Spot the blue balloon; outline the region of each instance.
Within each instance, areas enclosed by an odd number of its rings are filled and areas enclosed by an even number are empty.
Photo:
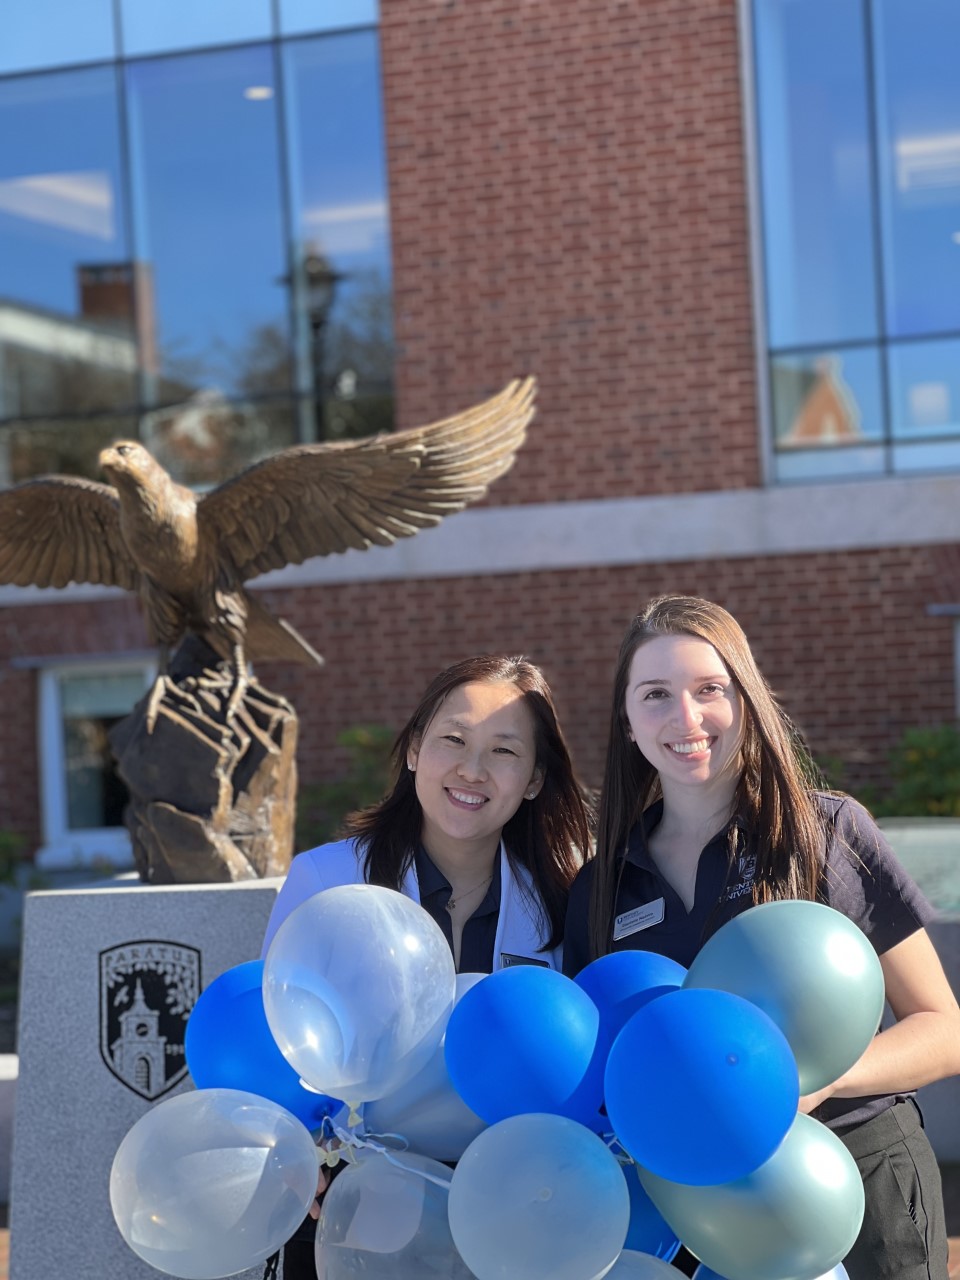
[[[531,966],[516,966],[493,973],[468,991],[454,1008],[446,1029],[445,1054],[450,1081],[467,1105],[489,1125],[527,1112],[561,1115],[593,1128],[603,1100],[603,1056],[597,1054],[599,1014],[591,999],[572,980],[552,970]]]
[[[766,1014],[742,998],[721,991],[679,989],[658,997],[634,1014],[616,1039],[608,1059],[605,1077],[605,1100],[610,1123],[621,1144],[640,1165],[669,1181],[693,1185],[715,1185],[743,1177],[763,1164],[779,1146],[796,1116],[799,1094],[797,1065],[784,1035]]]
[[[341,1104],[304,1086],[297,1072],[284,1057],[270,1031],[265,1015],[262,994],[263,961],[257,960],[236,966],[219,975],[201,994],[189,1016],[185,1036],[185,1050],[188,1069],[198,1089],[234,1089],[258,1095],[284,1107],[309,1128],[314,1129]]]
[[[664,1219],[642,1186],[634,1163],[622,1166],[630,1198],[630,1218],[627,1236],[624,1249],[651,1255],[670,1263],[679,1250],[681,1241]]]
[[[683,985],[688,970],[671,959],[651,951],[629,950],[601,956],[583,969],[574,980],[591,998],[599,1010],[601,1022],[601,1035],[609,1047],[631,1016],[651,1000]]]

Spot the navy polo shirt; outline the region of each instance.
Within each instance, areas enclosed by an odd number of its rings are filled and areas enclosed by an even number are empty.
[[[499,917],[501,889],[500,857],[498,853],[495,862],[493,878],[482,901],[463,925],[458,973],[489,973],[493,971],[495,943]],[[450,883],[430,858],[423,847],[419,846],[415,855],[415,866],[419,887],[421,904],[439,926],[453,952],[452,920],[446,907],[452,892]]]

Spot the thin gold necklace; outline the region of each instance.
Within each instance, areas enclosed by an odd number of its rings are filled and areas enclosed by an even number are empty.
[[[446,909],[452,912],[463,899],[470,896],[490,883],[494,877],[492,872],[485,880],[469,889],[462,892],[455,898],[451,895],[446,905]]]

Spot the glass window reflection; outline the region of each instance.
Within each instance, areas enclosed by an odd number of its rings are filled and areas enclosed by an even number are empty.
[[[771,388],[774,419],[777,475],[781,479],[806,479],[823,475],[838,476],[872,473],[882,469],[884,462],[882,443],[884,432],[881,359],[876,347],[841,351],[823,351],[801,355],[775,355],[771,361]]]
[[[131,404],[136,400],[137,351],[133,323],[138,267],[131,260],[124,220],[115,71],[109,67],[17,78],[0,83],[0,401],[0,418],[78,413]]]
[[[874,255],[865,41],[861,5],[844,0],[754,0],[760,164],[768,290],[768,319],[771,347],[786,347],[876,338],[878,331]]]
[[[876,3],[878,118],[880,145],[887,323],[891,336],[906,336],[960,329],[960,82],[956,70],[960,47],[960,9],[954,0],[880,0]]]
[[[148,0],[122,0],[121,9],[123,53],[132,56],[207,46],[266,39],[272,35],[270,0],[190,0],[163,0],[162,4]]]
[[[2,11],[2,38],[0,42],[0,74],[104,60],[115,56],[115,48],[112,0],[17,0],[4,0]]]
[[[245,397],[290,386],[290,369],[278,141],[271,49],[266,45],[129,64],[127,69],[133,177],[133,206],[138,245],[153,279],[151,315],[144,320],[154,338],[146,357],[145,399],[154,404],[184,402],[198,392]],[[270,91],[250,95],[251,86]]]
[[[291,43],[285,48],[288,130],[295,239],[295,268],[291,285],[297,325],[297,381],[301,392],[317,392],[315,421],[304,408],[303,435],[351,436],[387,429],[392,425],[392,382],[393,354],[388,210],[377,33],[357,32]]]
[[[379,0],[280,0],[280,21],[282,34],[302,34],[356,27],[376,23],[379,16]]]

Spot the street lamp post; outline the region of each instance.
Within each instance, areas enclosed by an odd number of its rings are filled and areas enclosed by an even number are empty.
[[[337,286],[344,277],[334,269],[328,258],[321,252],[312,251],[303,258],[303,274],[310,331],[310,350],[316,435],[317,440],[325,438],[325,394],[327,379],[325,365],[325,346],[327,325]]]

